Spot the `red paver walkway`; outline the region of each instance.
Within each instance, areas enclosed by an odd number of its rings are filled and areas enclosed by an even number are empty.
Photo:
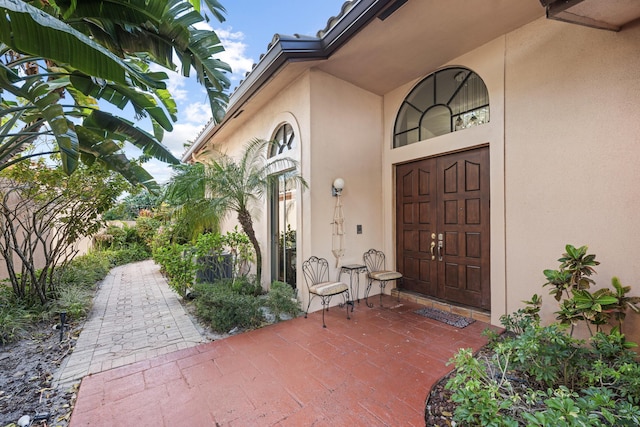
[[[357,305],[350,321],[346,319],[344,310],[334,307],[326,315],[327,328],[323,329],[319,312],[238,335],[85,377],[82,382],[70,426],[210,426],[219,425],[242,426],[369,426],[378,425],[401,426],[424,426],[424,403],[431,386],[452,368],[445,364],[459,348],[479,348],[487,341],[480,333],[488,325],[477,321],[462,330],[415,314],[420,305],[384,297],[384,307],[368,308],[363,304]]]

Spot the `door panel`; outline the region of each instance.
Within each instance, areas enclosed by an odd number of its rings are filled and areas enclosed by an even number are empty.
[[[403,287],[409,290],[454,302],[485,309],[490,309],[489,184],[489,147],[484,147],[463,152],[421,160],[408,164],[398,166],[396,170],[397,217],[397,251],[398,267],[403,274]],[[433,255],[431,251],[432,246],[436,246]]]
[[[431,160],[427,159],[406,165],[398,166],[396,170],[396,188],[398,212],[397,251],[403,255],[397,257],[399,270],[403,272],[403,287],[416,292],[427,294],[436,292],[436,281],[437,269],[431,265],[430,244],[432,235],[435,231],[435,218],[436,202],[433,196],[436,190],[435,167]]]

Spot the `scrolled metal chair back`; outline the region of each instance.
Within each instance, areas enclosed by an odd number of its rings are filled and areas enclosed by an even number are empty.
[[[308,260],[304,261],[302,267],[306,283],[308,287],[312,286],[319,283],[328,281],[328,274],[329,268],[328,261],[323,258],[319,258],[315,256],[311,256]]]
[[[363,258],[365,264],[369,271],[370,272],[385,271],[385,256],[383,252],[375,249],[371,249],[364,253]]]

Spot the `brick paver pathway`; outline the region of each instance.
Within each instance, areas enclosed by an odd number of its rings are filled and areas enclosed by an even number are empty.
[[[156,264],[152,260],[115,267],[103,281],[94,301],[93,309],[80,335],[72,354],[56,375],[56,383],[62,386],[76,381],[87,375],[126,365],[197,345],[207,341],[198,331],[180,303],[176,294],[170,289]]]

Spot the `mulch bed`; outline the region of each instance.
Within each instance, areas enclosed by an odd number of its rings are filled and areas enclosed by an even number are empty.
[[[63,362],[71,353],[81,329],[81,325],[68,325],[60,342],[60,332],[50,323],[41,323],[31,331],[30,335],[19,341],[0,346],[0,426],[6,426],[17,422],[23,415],[27,415],[33,420],[36,414],[49,414],[44,421],[33,421],[32,426],[51,425],[66,427],[75,401],[78,383],[68,387],[53,388],[54,374]]]

